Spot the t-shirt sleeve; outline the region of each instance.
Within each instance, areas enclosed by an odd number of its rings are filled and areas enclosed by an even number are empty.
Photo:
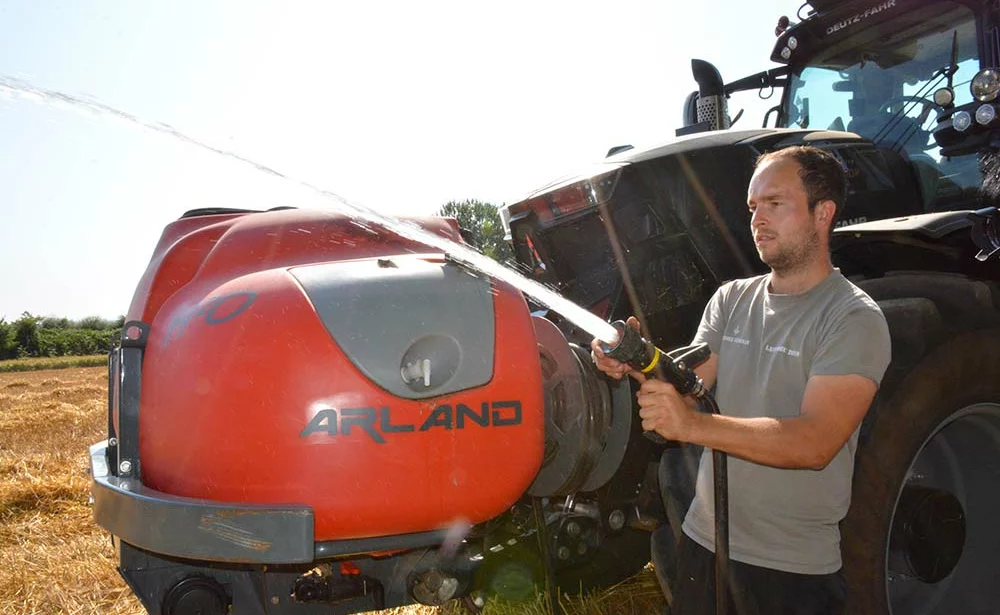
[[[719,354],[729,314],[725,307],[725,301],[728,285],[722,285],[713,295],[704,309],[702,319],[692,344],[707,343],[712,353]]]
[[[821,340],[810,370],[810,375],[847,375],[854,374],[864,376],[879,385],[891,359],[891,342],[887,324],[883,314],[876,306],[866,306],[852,310],[832,324]]]

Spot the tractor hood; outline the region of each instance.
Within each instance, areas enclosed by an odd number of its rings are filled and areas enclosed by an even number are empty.
[[[761,152],[792,145],[817,145],[841,142],[848,143],[861,141],[860,137],[853,133],[823,130],[772,128],[710,131],[680,136],[668,140],[642,146],[626,145],[612,148],[613,153],[601,161],[559,178],[533,191],[506,208],[505,215],[515,216],[524,209],[519,207],[531,199],[582,182],[605,176],[629,165],[676,155],[737,146],[749,146]]]
[[[747,187],[757,160],[762,153],[796,145],[813,145],[832,152],[851,173],[849,197],[842,214],[842,223],[857,223],[888,216],[908,215],[921,202],[912,180],[912,170],[898,153],[878,149],[868,140],[849,132],[797,129],[760,129],[695,133],[651,146],[620,151],[578,174],[564,178],[505,208],[509,237],[518,260],[537,282],[555,287],[566,297],[606,318],[622,317],[626,308],[621,270],[628,270],[633,279],[642,281],[634,289],[639,306],[664,335],[655,342],[675,346],[697,325],[703,303],[722,281],[765,271],[749,234],[750,219],[746,204]]]

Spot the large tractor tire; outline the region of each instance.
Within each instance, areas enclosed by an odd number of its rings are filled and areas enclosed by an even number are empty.
[[[981,282],[910,275],[865,288],[883,306],[893,337],[893,360],[875,406],[863,425],[857,456],[851,509],[843,525],[844,564],[849,586],[848,613],[860,615],[971,615],[995,613],[1000,600],[1000,419],[1000,331],[993,295]],[[977,300],[956,291],[964,286]],[[920,288],[923,296],[911,295]]]

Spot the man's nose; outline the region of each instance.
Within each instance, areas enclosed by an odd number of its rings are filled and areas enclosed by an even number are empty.
[[[766,224],[766,217],[762,211],[762,209],[758,207],[753,210],[751,217],[751,228],[755,229]]]

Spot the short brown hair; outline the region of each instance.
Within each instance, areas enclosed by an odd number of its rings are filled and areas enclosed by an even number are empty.
[[[831,232],[844,206],[847,193],[847,179],[845,171],[838,159],[828,152],[812,146],[792,146],[763,154],[759,156],[755,165],[755,170],[765,163],[769,162],[790,159],[799,164],[799,176],[807,194],[809,211],[813,211],[817,203],[824,200],[831,200],[835,205],[835,212],[831,225]]]

